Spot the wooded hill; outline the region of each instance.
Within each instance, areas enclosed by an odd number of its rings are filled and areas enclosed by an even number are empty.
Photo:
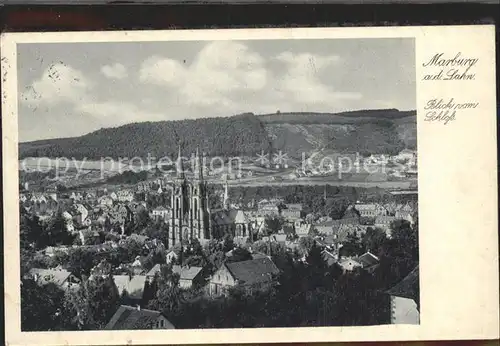
[[[211,156],[234,156],[254,155],[262,150],[282,150],[293,156],[313,149],[330,149],[342,152],[381,153],[396,153],[403,149],[416,147],[416,111],[404,112],[393,109],[387,110],[367,110],[339,113],[282,113],[259,115],[248,113],[227,117],[135,123],[113,128],[104,128],[79,137],[44,140],[23,143],[19,145],[20,158],[31,157],[73,157],[77,159],[99,159],[103,157],[145,157],[149,154],[155,157],[176,157],[179,143],[185,156],[195,152],[197,148]]]

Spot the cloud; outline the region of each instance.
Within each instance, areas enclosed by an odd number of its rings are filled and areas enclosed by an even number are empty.
[[[116,63],[112,65],[105,65],[101,67],[101,73],[108,78],[113,79],[125,79],[128,75],[127,71],[124,65],[123,65],[119,63]]]
[[[109,101],[105,102],[88,102],[77,105],[76,104],[75,111],[93,116],[99,120],[103,126],[116,126],[133,122],[148,121],[155,121],[164,120],[164,115],[160,113],[151,111],[141,108],[134,104],[129,102]]]
[[[21,101],[34,109],[42,105],[50,107],[62,106],[75,117],[84,114],[92,117],[103,126],[115,126],[131,122],[153,120],[163,120],[164,116],[160,113],[149,111],[144,107],[140,107],[134,103],[121,100],[113,100],[99,101],[100,93],[96,84],[84,76],[82,72],[63,63],[58,63],[51,66],[43,72],[41,77],[29,85],[21,95]],[[104,74],[119,76],[121,63],[101,69]]]
[[[58,63],[52,65],[45,70],[40,78],[36,80],[23,91],[21,95],[21,101],[30,105],[47,104],[49,105],[64,102],[75,102],[79,100],[83,100],[86,96],[92,85],[88,79],[84,77],[83,73],[63,63]]]
[[[149,58],[144,61],[139,72],[139,78],[142,82],[165,86],[178,93],[178,97],[182,102],[186,100],[201,105],[226,105],[233,104],[229,97],[232,93],[243,92],[250,92],[263,89],[267,82],[267,72],[264,66],[264,59],[258,54],[249,50],[245,45],[228,41],[218,41],[206,45],[199,53],[191,65],[187,65],[166,57],[154,56]]]
[[[260,54],[249,49],[245,44],[228,41],[216,41],[207,44],[198,54],[190,65],[167,57],[153,56],[143,61],[139,73],[139,80],[144,83],[160,85],[168,89],[167,93],[175,102],[214,108],[224,112],[247,111],[270,111],[285,103],[292,106],[296,104],[303,108],[308,106],[313,110],[316,104],[335,105],[344,100],[359,100],[362,94],[334,90],[320,78],[326,69],[341,68],[342,60],[338,55],[320,56],[308,53],[283,52],[266,61]],[[270,67],[271,62],[280,66],[276,70]]]
[[[275,112],[278,108],[282,111],[335,111],[347,108],[348,103],[361,98],[362,94],[333,89],[334,83],[323,78],[327,75],[333,76],[343,68],[343,61],[339,55],[317,55],[309,53],[283,52],[266,58],[243,43],[228,41],[208,42],[189,63],[158,55],[154,55],[144,59],[136,73],[137,79],[124,80],[128,71],[122,63],[101,66],[100,72],[113,81],[93,82],[91,75],[63,63],[54,64],[44,71],[41,76],[27,87],[22,94],[22,101],[34,109],[42,105],[48,110],[60,110],[83,121],[87,120],[96,126],[117,126],[132,122],[168,120],[203,117],[227,116],[245,112],[264,113]]]
[[[285,66],[285,73],[282,78],[278,81],[277,90],[284,92],[288,96],[293,98],[303,103],[330,102],[337,102],[343,99],[350,100],[355,99],[359,99],[363,96],[358,93],[337,91],[332,89],[331,87],[320,80],[320,76],[324,69],[338,65],[341,61],[340,57],[335,55],[325,57],[317,56],[307,53],[295,55],[289,52],[285,52],[277,56],[276,60],[281,61]]]

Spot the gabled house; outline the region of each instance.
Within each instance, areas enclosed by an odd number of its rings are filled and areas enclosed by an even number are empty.
[[[119,294],[122,294],[125,290],[128,294],[128,296],[132,301],[141,302],[144,292],[145,285],[146,281],[146,275],[137,275],[133,276],[129,275],[113,275],[113,279],[115,284],[118,289]]]
[[[166,255],[166,263],[169,264],[178,259],[178,255],[174,250],[170,250]]]
[[[274,263],[267,257],[265,258],[261,258],[238,262],[228,263],[224,263],[211,278],[209,284],[209,294],[213,296],[225,295],[230,288],[238,286],[242,287],[249,291],[256,290],[264,290],[272,284],[275,275],[276,275],[280,272]]]
[[[362,268],[363,265],[359,262],[357,258],[352,257],[348,257],[339,260],[338,263],[344,272],[348,272],[352,271],[357,268]]]
[[[384,216],[388,214],[388,211],[382,205],[375,203],[371,203],[365,204],[361,203],[357,203],[354,205],[354,209],[358,212],[361,217],[373,217]]]
[[[105,206],[112,206],[113,204],[113,199],[109,196],[103,196],[98,199],[98,204]]]
[[[409,224],[413,224],[414,223],[414,219],[412,213],[413,212],[403,211],[405,210],[400,210],[395,213],[395,218],[398,219],[406,220],[407,221],[411,223]]]
[[[172,268],[173,273],[179,274],[179,286],[182,288],[200,287],[203,282],[202,267],[188,266],[184,266],[174,265]]]
[[[132,271],[135,275],[143,274],[145,270],[144,268],[144,264],[146,260],[146,257],[144,256],[136,256],[136,257],[133,263],[132,261],[131,267]]]
[[[161,270],[161,265],[159,264],[155,264],[151,270],[146,274],[146,280],[151,283],[155,277],[157,273],[159,273]]]
[[[167,319],[161,312],[147,309],[140,308],[140,306],[136,307],[121,305],[104,328],[106,330],[131,330],[164,329],[175,329],[174,325],[169,321]]]
[[[118,200],[120,202],[130,202],[134,200],[134,194],[132,191],[128,190],[121,190],[116,193],[116,200]]]
[[[80,280],[74,276],[71,272],[63,269],[49,269],[33,268],[28,272],[28,277],[32,278],[40,286],[52,283],[56,285],[65,290],[78,287]]]
[[[296,220],[296,219],[300,219],[303,215],[303,209],[302,204],[285,204],[285,209],[284,207],[281,211],[281,215],[290,222],[291,221],[292,222]]]
[[[392,222],[396,220],[396,218],[392,216],[378,216],[375,220],[375,224],[374,222],[375,227],[379,228],[385,231],[387,236],[391,237],[391,227]]]
[[[357,258],[356,260],[361,264],[363,269],[368,271],[370,272],[372,271],[378,266],[379,262],[379,258],[370,252],[369,251],[358,257]]]
[[[400,282],[386,292],[390,297],[391,312],[390,319],[391,324],[420,324],[420,301],[419,278],[419,265]]]
[[[326,262],[328,266],[331,266],[337,263],[337,256],[331,252],[326,250],[323,250],[322,253],[323,260]]]
[[[159,206],[151,211],[151,217],[156,220],[160,220],[158,219],[164,220],[168,220],[171,216],[171,209],[161,206]]]

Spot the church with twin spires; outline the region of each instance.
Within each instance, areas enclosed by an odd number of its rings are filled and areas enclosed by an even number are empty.
[[[169,221],[169,233],[168,238],[169,246],[172,246],[183,241],[195,238],[201,240],[211,239],[210,224],[210,214],[207,188],[207,184],[203,177],[203,167],[199,153],[197,150],[195,161],[195,167],[193,167],[194,179],[190,182],[186,179],[182,159],[181,150],[179,146],[176,174],[174,181],[171,199],[171,217]]]
[[[223,200],[223,208],[215,210],[210,208],[209,201],[209,195],[207,183],[204,179],[202,160],[197,150],[192,170],[194,174],[193,180],[189,181],[186,178],[182,160],[182,156],[180,146],[176,166],[176,176],[173,182],[173,187],[171,197],[171,216],[168,222],[169,226],[168,235],[168,248],[179,243],[193,239],[197,239],[202,243],[211,239],[219,239],[228,233],[234,237],[247,237],[251,236],[251,226],[244,212],[243,211],[229,208],[228,186],[226,182]]]

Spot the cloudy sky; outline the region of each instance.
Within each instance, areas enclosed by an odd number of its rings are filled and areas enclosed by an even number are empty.
[[[333,112],[361,109],[382,108],[415,109],[416,97],[414,39],[329,39],[323,40],[199,41],[167,42],[22,44],[18,46],[19,127],[20,141],[77,136],[105,127],[113,127],[133,122],[169,120],[192,118],[227,116],[247,112],[258,114],[293,111]]]

